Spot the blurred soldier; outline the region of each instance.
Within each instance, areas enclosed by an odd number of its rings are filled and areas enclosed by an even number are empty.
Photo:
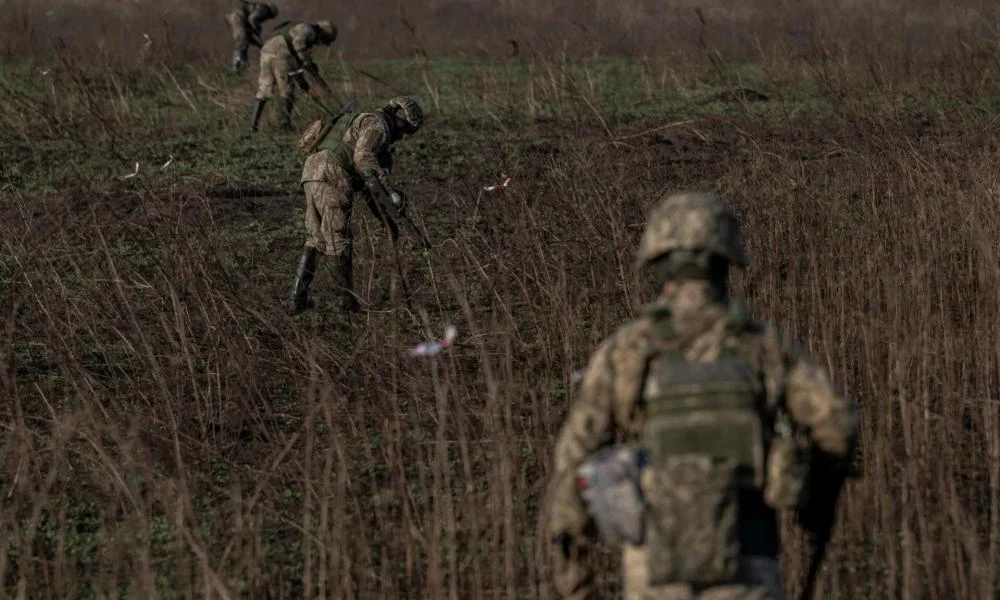
[[[307,93],[311,93],[310,85],[306,79],[306,73],[329,95],[331,89],[319,74],[318,68],[311,58],[311,49],[318,44],[331,45],[337,37],[337,29],[330,21],[324,20],[316,23],[288,22],[282,24],[264,44],[261,50],[257,99],[252,111],[250,131],[255,132],[266,100],[276,94],[282,101],[282,129],[292,130],[291,115],[294,103],[293,81]]]
[[[360,113],[350,119],[342,118],[318,133],[308,129],[299,146],[309,154],[304,164],[301,180],[305,195],[307,237],[288,305],[289,312],[295,314],[307,308],[309,289],[320,253],[333,257],[336,262],[337,286],[341,292],[342,305],[346,310],[357,311],[358,305],[352,286],[352,245],[351,220],[354,194],[363,192],[369,208],[389,230],[395,242],[398,235],[397,220],[405,209],[403,195],[394,188],[389,177],[392,166],[393,144],[407,134],[414,134],[424,122],[423,112],[417,101],[409,97],[392,98],[383,108]]]
[[[261,35],[261,27],[263,22],[277,17],[278,11],[276,6],[271,4],[247,2],[243,1],[225,17],[230,27],[234,44],[234,48],[232,60],[232,69],[235,74],[242,74],[246,67],[248,48],[251,43],[258,48],[262,47]]]
[[[622,532],[634,530],[635,536],[621,538],[626,600],[750,599],[783,599],[778,561],[779,541],[776,508],[798,508],[801,523],[816,522],[819,512],[832,523],[837,486],[833,498],[808,498],[809,481],[843,481],[856,438],[856,406],[835,391],[826,372],[799,348],[770,327],[750,319],[741,303],[729,298],[729,265],[746,266],[737,220],[720,198],[702,193],[681,193],[667,197],[648,220],[638,255],[639,266],[655,276],[658,298],[634,321],[620,328],[596,350],[586,371],[579,402],[571,410],[556,443],[554,473],[550,483],[548,525],[555,546],[554,579],[563,598],[581,599],[594,597],[593,578],[585,559],[594,533],[610,529],[590,487],[607,473],[624,472],[593,461],[610,449],[635,448],[627,460],[633,462],[634,514],[616,514]],[[630,505],[619,489],[603,507]],[[610,446],[619,434],[626,444]]]

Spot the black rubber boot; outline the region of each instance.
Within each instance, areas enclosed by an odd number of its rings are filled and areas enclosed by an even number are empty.
[[[287,307],[289,314],[297,314],[309,307],[309,287],[314,277],[318,258],[318,252],[316,248],[308,247],[304,247],[298,266],[295,280],[288,303]]]
[[[293,131],[292,116],[292,112],[294,104],[294,99],[290,98],[284,100],[282,108],[282,114],[281,129],[284,131]]]
[[[267,101],[259,98],[255,103],[252,110],[250,122],[250,132],[252,133],[258,131],[258,124],[264,107]]]
[[[336,270],[337,276],[337,285],[341,300],[341,305],[344,310],[348,312],[357,312],[360,308],[360,304],[356,295],[353,290],[353,268],[351,255],[348,253],[338,258]]]

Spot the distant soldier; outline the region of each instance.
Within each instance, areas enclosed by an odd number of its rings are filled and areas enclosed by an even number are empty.
[[[784,598],[778,563],[779,539],[776,508],[798,508],[800,523],[810,528],[822,521],[830,522],[856,438],[856,406],[836,392],[824,369],[774,329],[750,319],[741,303],[729,298],[729,266],[745,267],[746,261],[736,218],[718,197],[686,192],[670,196],[649,217],[638,255],[640,266],[656,279],[657,298],[636,320],[622,327],[597,348],[586,371],[578,404],[573,406],[556,443],[554,472],[550,483],[548,523],[555,547],[554,578],[560,596],[577,600],[594,597],[593,578],[585,560],[594,531],[622,545],[626,600],[777,599]],[[626,444],[612,445],[619,434]]]
[[[304,165],[301,178],[306,204],[305,223],[308,235],[298,267],[288,307],[290,313],[295,314],[307,308],[309,290],[320,253],[333,257],[336,262],[337,286],[340,290],[343,308],[350,311],[358,310],[358,303],[352,287],[352,242],[351,221],[354,194],[364,193],[367,205],[389,230],[394,241],[398,235],[397,220],[405,208],[404,196],[394,188],[389,177],[392,166],[393,144],[407,134],[413,134],[420,129],[424,120],[423,111],[415,99],[403,96],[391,99],[383,108],[357,114],[352,118],[341,118],[332,127],[328,125],[318,132],[308,129],[300,145],[309,154]]]
[[[331,45],[337,38],[337,29],[330,21],[324,20],[316,23],[288,22],[282,24],[264,44],[261,50],[257,99],[252,111],[250,131],[255,133],[265,102],[276,93],[282,101],[282,129],[292,130],[291,114],[294,104],[294,94],[293,81],[307,93],[311,93],[311,88],[306,78],[307,73],[328,95],[331,89],[319,74],[318,68],[311,57],[311,49],[318,44]]]
[[[242,74],[246,68],[248,48],[251,43],[258,48],[262,47],[261,28],[263,22],[278,17],[278,8],[272,4],[248,2],[244,1],[225,17],[232,33],[234,48],[232,59],[232,69],[235,74]]]

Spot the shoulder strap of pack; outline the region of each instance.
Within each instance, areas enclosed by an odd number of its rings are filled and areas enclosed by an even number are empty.
[[[286,21],[276,30],[276,34],[280,34],[284,40],[287,48],[292,58],[296,63],[299,68],[302,68],[304,62],[295,49],[290,32],[291,28],[303,23],[299,21]]]

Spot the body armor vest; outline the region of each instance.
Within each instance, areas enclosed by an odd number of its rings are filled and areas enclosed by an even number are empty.
[[[671,329],[664,322],[662,340],[665,345],[650,357],[643,395],[646,420],[638,441],[648,456],[649,468],[642,481],[648,509],[645,540],[651,585],[683,582],[710,585],[731,581],[737,574],[742,549],[739,529],[741,495],[763,486],[766,443],[763,416],[767,396],[762,380],[751,364],[728,347],[713,361],[689,362],[675,343]]]
[[[380,112],[362,112],[349,119],[340,119],[337,123],[317,146],[319,150],[327,149],[331,151],[334,162],[343,168],[351,178],[354,185],[363,185],[363,178],[356,170],[353,156],[354,148],[347,145],[344,140],[347,131],[355,121],[369,115],[375,115],[380,118],[384,118]],[[380,166],[387,171],[391,171],[393,163],[392,154],[388,149],[378,153],[376,157]]]

